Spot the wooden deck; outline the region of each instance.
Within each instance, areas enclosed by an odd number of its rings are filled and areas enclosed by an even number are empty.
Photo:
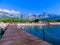
[[[32,35],[27,33],[22,30],[18,30],[17,26],[13,24],[9,24],[8,28],[4,34],[2,39],[0,41],[0,45],[53,45],[51,44],[50,44],[47,42],[41,40],[36,37],[32,36]]]

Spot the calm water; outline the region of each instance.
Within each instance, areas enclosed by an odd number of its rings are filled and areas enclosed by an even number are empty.
[[[25,31],[29,33],[38,37],[39,38],[44,40],[44,38],[45,36],[45,41],[46,41],[53,44],[54,45],[60,45],[60,26],[58,25],[54,26],[25,26]],[[44,33],[44,37],[43,34]],[[43,31],[44,29],[44,32]]]

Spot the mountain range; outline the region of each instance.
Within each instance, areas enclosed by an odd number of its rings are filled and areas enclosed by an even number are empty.
[[[17,19],[15,20],[20,19],[24,19],[33,20],[37,18],[39,18],[41,20],[60,20],[60,15],[52,14],[45,14],[47,13],[43,14],[38,14],[40,15],[34,14],[21,14],[17,12],[12,10],[13,11],[3,10],[3,12],[0,8],[0,20],[13,19]]]
[[[0,20],[4,20],[11,19],[19,19],[20,18],[18,13],[13,13],[5,11],[1,11],[0,9]]]

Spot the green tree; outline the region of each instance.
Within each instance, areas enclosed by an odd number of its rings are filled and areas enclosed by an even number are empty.
[[[39,19],[35,19],[34,22],[39,22],[40,20]]]

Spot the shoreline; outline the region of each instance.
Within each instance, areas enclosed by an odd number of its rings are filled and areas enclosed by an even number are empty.
[[[38,25],[36,26],[45,25],[60,25],[60,22],[42,22],[40,23],[0,23],[0,27],[5,27],[9,24],[16,24],[17,26],[21,25],[19,26],[31,26]]]
[[[27,26],[32,25],[30,26],[35,25],[46,25],[46,24],[34,23],[19,23],[16,25],[20,25],[25,26],[23,25]]]
[[[25,26],[23,25],[27,26],[32,25],[30,26],[34,25],[32,26],[36,25],[40,26],[41,25],[60,25],[60,22],[50,22],[46,23],[17,23],[17,25],[20,25]]]
[[[48,22],[52,25],[60,25],[60,22]]]

